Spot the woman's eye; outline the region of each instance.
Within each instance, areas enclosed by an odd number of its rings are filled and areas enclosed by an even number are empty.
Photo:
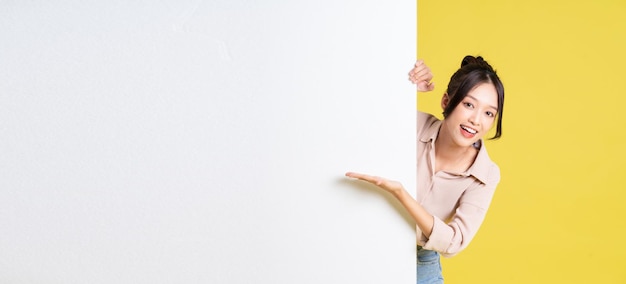
[[[487,113],[486,111],[486,115],[489,117],[494,117],[495,116],[493,112],[488,111]]]
[[[470,103],[464,103],[465,106],[469,108],[473,108],[473,105]]]

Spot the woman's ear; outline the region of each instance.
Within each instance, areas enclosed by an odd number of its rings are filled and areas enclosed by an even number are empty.
[[[441,100],[441,106],[443,110],[445,110],[450,100],[448,94],[446,93],[444,93]]]

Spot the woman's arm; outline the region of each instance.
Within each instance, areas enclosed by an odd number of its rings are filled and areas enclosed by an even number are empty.
[[[433,228],[434,222],[433,216],[426,211],[404,188],[401,183],[383,178],[359,173],[349,172],[345,176],[369,182],[385,190],[395,196],[416,222],[416,224],[426,237],[430,237]]]
[[[498,182],[495,179],[487,185],[477,181],[474,185],[467,189],[460,198],[453,217],[449,220],[444,220],[434,217],[434,222],[431,234],[426,240],[422,239],[425,243],[423,247],[430,250],[434,250],[439,252],[446,257],[450,257],[455,255],[466,248],[476,235],[484,220],[494,194]]]

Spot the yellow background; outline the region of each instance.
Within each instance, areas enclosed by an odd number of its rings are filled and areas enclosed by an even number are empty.
[[[502,139],[486,142],[491,157],[501,167],[502,179],[484,224],[469,248],[454,257],[442,260],[445,283],[626,283],[626,149],[626,118],[626,1],[460,1],[419,0],[418,5],[418,57],[426,60],[435,75],[436,90],[432,93],[419,94],[419,110],[440,114],[439,101],[451,75],[459,66],[464,54],[481,55],[495,67],[505,86],[505,102]]]

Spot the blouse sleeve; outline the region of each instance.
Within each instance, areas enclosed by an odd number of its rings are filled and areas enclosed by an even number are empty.
[[[490,174],[491,180],[486,183],[483,183],[477,180],[464,192],[460,199],[454,215],[449,222],[445,222],[439,218],[434,217],[434,225],[430,236],[424,246],[425,249],[437,251],[446,257],[451,257],[463,250],[470,242],[476,234],[484,219],[488,208],[490,204],[500,177],[499,168],[494,164]]]

